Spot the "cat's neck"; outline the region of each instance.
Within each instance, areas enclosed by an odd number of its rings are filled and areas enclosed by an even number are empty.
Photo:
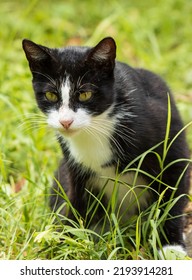
[[[82,131],[76,135],[67,139],[68,146],[71,154],[75,161],[82,164],[88,168],[95,172],[100,173],[102,167],[109,163],[113,159],[113,155],[111,147],[111,140],[113,137],[112,135],[114,131],[115,122],[115,116],[112,120],[108,115],[111,110],[110,108],[102,114],[96,117],[93,117],[94,121],[92,122],[92,126],[87,130]]]

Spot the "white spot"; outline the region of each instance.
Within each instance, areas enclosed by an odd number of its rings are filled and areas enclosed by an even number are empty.
[[[62,85],[61,90],[63,105],[66,107],[70,106],[69,105],[70,91],[71,89],[69,76],[68,75]]]
[[[47,117],[47,122],[49,126],[57,130],[61,129],[62,127],[61,123],[59,121],[59,111],[57,110],[52,109],[48,112]]]
[[[180,245],[167,245],[163,246],[163,251],[159,250],[159,255],[161,260],[171,260],[184,259],[187,255],[187,253],[184,248]]]

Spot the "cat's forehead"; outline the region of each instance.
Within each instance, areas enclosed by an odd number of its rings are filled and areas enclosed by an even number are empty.
[[[76,66],[81,65],[79,64],[85,61],[85,60],[88,49],[89,48],[83,47],[64,47],[66,48],[62,48],[58,49],[59,59],[64,63],[66,63],[71,66]]]
[[[58,59],[60,66],[62,72],[64,72],[64,79],[71,81],[76,77],[77,77],[85,71],[86,71],[85,64],[85,60],[88,49],[87,47],[68,47],[64,48],[58,49]]]
[[[76,55],[79,56],[82,54],[83,55],[90,49],[89,47],[81,46],[68,46],[66,47],[60,48],[58,49],[61,54],[63,53],[68,54],[70,54],[76,56]]]

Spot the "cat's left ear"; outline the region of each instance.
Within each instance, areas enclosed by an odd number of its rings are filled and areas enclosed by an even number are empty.
[[[24,39],[22,43],[24,51],[25,51],[26,57],[29,63],[30,68],[32,72],[34,71],[38,71],[45,67],[46,66],[50,66],[52,61],[52,57],[50,53],[50,49],[41,45],[39,45],[27,39]]]
[[[87,61],[94,63],[95,66],[99,66],[99,67],[103,66],[107,67],[114,68],[116,55],[116,44],[113,38],[109,37],[107,37],[102,40],[93,48],[89,52]]]

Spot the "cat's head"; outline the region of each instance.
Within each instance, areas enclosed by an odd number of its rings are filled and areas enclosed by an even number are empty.
[[[64,134],[69,135],[89,125],[93,118],[103,114],[110,108],[113,103],[114,97],[114,72],[116,52],[116,46],[115,42],[112,38],[108,37],[102,40],[94,48],[84,47],[48,48],[25,39],[23,41],[23,46],[33,77],[33,86],[35,93],[37,102],[39,107],[47,116],[49,124]]]

